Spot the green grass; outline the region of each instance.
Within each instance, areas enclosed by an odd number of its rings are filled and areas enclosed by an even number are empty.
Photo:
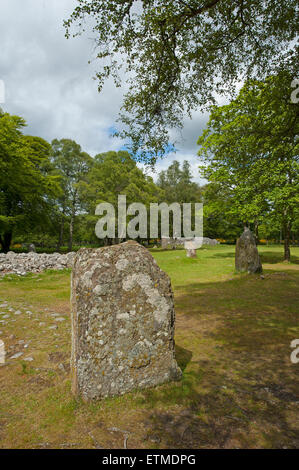
[[[292,248],[292,263],[282,263],[282,246],[259,246],[264,268],[264,277],[237,274],[234,270],[234,246],[221,246],[198,249],[198,259],[187,259],[184,250],[152,250],[153,255],[162,269],[170,275],[175,295],[176,313],[176,356],[183,373],[182,381],[89,404],[74,400],[70,392],[69,362],[70,350],[70,323],[69,319],[70,271],[51,272],[23,277],[7,276],[0,281],[0,303],[6,299],[11,306],[24,312],[17,317],[6,308],[0,308],[0,321],[6,313],[11,317],[0,324],[1,336],[10,355],[21,350],[25,353],[18,360],[9,360],[5,366],[0,367],[0,448],[91,448],[95,447],[118,448],[123,446],[124,434],[111,428],[129,431],[128,448],[267,448],[298,447],[298,365],[290,362],[290,342],[299,336],[298,320],[299,304],[299,248]],[[65,316],[65,322],[57,323],[54,314]],[[26,350],[19,343],[20,339],[29,344]],[[33,356],[34,362],[23,361],[28,356]],[[58,328],[50,329],[56,323]]]

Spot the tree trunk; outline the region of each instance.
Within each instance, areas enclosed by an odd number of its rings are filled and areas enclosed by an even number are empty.
[[[0,242],[2,247],[2,251],[5,253],[7,253],[10,249],[10,247],[12,239],[12,232],[5,232],[3,236],[0,236]]]
[[[73,245],[73,238],[74,228],[74,224],[76,213],[77,194],[77,190],[76,189],[73,195],[71,209],[70,226],[69,233],[69,237],[68,250],[71,251],[72,251]]]
[[[257,246],[259,242],[259,223],[256,221],[255,220],[254,227],[254,232],[256,244]]]
[[[73,237],[74,221],[74,214],[72,211],[70,222],[70,230],[69,237],[68,250],[71,251],[72,251],[73,243]]]
[[[64,226],[65,221],[64,217],[64,213],[63,212],[61,219],[60,230],[59,234],[59,238],[57,246],[57,251],[60,251],[61,247],[63,243]]]
[[[290,221],[286,221],[284,225],[284,261],[290,262],[290,239],[291,225]]]

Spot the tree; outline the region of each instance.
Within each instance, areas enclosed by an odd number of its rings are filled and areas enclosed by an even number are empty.
[[[54,168],[54,173],[60,177],[61,193],[58,202],[60,208],[61,216],[58,248],[59,250],[63,242],[64,226],[66,220],[69,220],[69,233],[68,250],[72,251],[74,227],[75,218],[81,207],[81,202],[78,189],[78,185],[88,173],[93,163],[92,158],[86,153],[81,151],[81,146],[74,141],[69,139],[63,139],[59,140],[55,139],[52,143],[51,162]]]
[[[94,163],[85,180],[80,183],[80,193],[85,209],[88,214],[88,221],[94,232],[95,225],[98,218],[95,214],[96,206],[101,203],[107,202],[113,205],[117,215],[118,201],[118,195],[126,195],[127,199],[127,205],[136,202],[143,203],[148,209],[151,202],[158,202],[162,199],[163,191],[155,185],[151,177],[147,176],[137,167],[136,163],[127,151],[111,151],[105,153],[99,154],[94,157]],[[111,243],[115,240],[106,239],[105,243]]]
[[[201,188],[203,203],[203,216],[204,218],[203,223],[205,236],[212,238],[222,239],[228,242],[235,242],[242,228],[242,223],[239,218],[232,209],[234,204],[233,193],[228,185],[217,182],[211,182]]]
[[[179,162],[175,160],[168,168],[168,169],[159,173],[157,184],[165,193],[165,201],[169,204],[176,202],[180,203],[199,202],[201,198],[199,185],[191,180],[193,179],[191,172],[189,162],[185,160],[183,163],[181,168]]]
[[[72,26],[78,26],[75,36],[92,27],[98,52],[97,57],[103,65],[97,74],[99,91],[109,77],[113,78],[117,87],[122,85],[120,70],[124,70],[128,87],[119,118],[125,127],[119,135],[131,141],[131,151],[145,161],[155,161],[158,156],[166,153],[169,148],[169,128],[181,127],[184,114],[212,102],[216,93],[231,91],[235,82],[247,77],[262,79],[280,68],[289,71],[291,76],[295,79],[298,66],[298,49],[294,44],[297,36],[298,12],[296,0],[199,0],[78,0],[78,4],[71,16],[65,23],[66,37],[70,38]]]
[[[44,140],[38,137],[24,136],[22,130],[26,125],[25,120],[18,116],[13,116],[0,110],[0,228],[0,241],[3,252],[9,251],[13,235],[30,229],[39,223],[40,228],[46,225],[51,206],[51,199],[60,191],[56,178],[48,173],[49,167],[49,155],[50,145]]]
[[[165,197],[164,201],[169,204],[178,203],[182,206],[185,203],[198,203],[202,201],[202,196],[201,189],[198,184],[193,181],[193,176],[192,176],[189,162],[185,160],[181,167],[179,162],[175,160],[166,170],[159,173],[157,184],[164,192]],[[191,226],[194,227],[195,221],[195,209],[193,205],[191,212]],[[173,216],[171,212],[170,221],[170,233],[173,233]],[[182,218],[181,219],[181,231],[183,228],[183,213],[181,209]]]
[[[213,108],[207,128],[197,142],[201,147],[199,154],[204,159],[205,165],[201,166],[201,173],[212,182],[218,182],[230,189],[233,196],[233,203],[229,213],[237,215],[244,224],[253,223],[256,229],[261,222],[270,215],[280,222],[283,229],[285,243],[284,254],[285,260],[290,260],[290,237],[292,223],[298,215],[299,192],[298,111],[298,105],[291,103],[289,88],[290,76],[286,71],[277,75],[268,77],[265,81],[248,81],[235,99],[229,105]]]

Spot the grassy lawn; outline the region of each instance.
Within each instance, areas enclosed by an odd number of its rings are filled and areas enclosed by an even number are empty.
[[[129,448],[299,448],[299,413],[298,378],[299,364],[291,364],[290,357],[292,340],[299,337],[298,317],[299,309],[299,248],[292,248],[292,261],[289,265],[282,262],[282,246],[259,246],[264,268],[264,277],[234,274],[234,246],[219,246],[199,249],[197,259],[187,259],[184,250],[152,251],[160,267],[170,275],[175,295],[176,309],[176,340],[177,360],[183,371],[183,381],[89,404],[74,400],[70,392],[69,364],[70,350],[69,271],[51,272],[19,278],[8,276],[0,280],[0,337],[5,343],[7,358],[6,364],[0,367],[0,448],[123,448],[125,440]],[[23,355],[15,359],[10,358],[21,351]]]

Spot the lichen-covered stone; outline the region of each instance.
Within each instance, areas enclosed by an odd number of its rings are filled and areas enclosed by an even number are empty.
[[[158,266],[148,250],[135,242],[127,242],[122,244],[98,249],[81,249],[75,257],[72,276],[72,388],[75,396],[80,396],[86,401],[122,394],[138,388],[152,387],[165,382],[179,379],[181,375],[174,356],[174,330],[175,316],[172,290],[169,278]]]
[[[241,237],[237,241],[235,253],[235,266],[236,270],[240,272],[257,273],[262,273],[262,266],[256,245],[255,239],[253,233],[246,227]]]

